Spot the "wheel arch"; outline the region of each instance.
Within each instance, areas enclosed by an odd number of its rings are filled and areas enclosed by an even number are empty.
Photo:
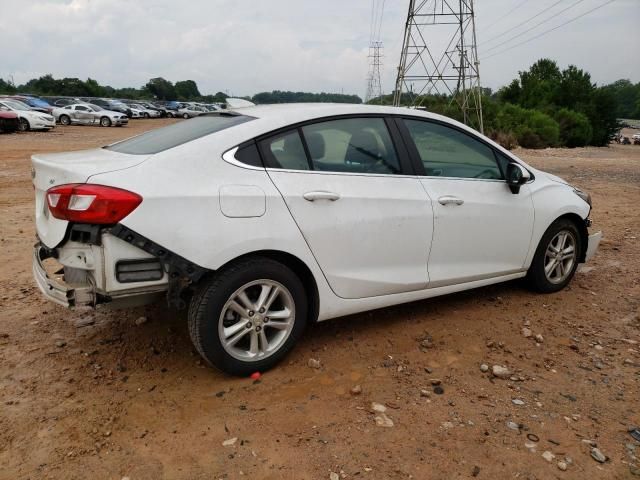
[[[252,257],[262,257],[269,258],[289,267],[301,280],[305,289],[309,303],[308,321],[313,324],[317,321],[319,314],[319,305],[320,297],[317,283],[311,270],[306,263],[296,256],[290,253],[278,250],[258,250],[241,255],[231,260],[220,266],[217,270],[221,270],[230,265],[242,260]]]
[[[578,214],[570,212],[562,215],[555,219],[550,225],[551,225],[559,220],[566,219],[570,221],[575,224],[578,231],[580,235],[581,245],[581,249],[580,256],[578,259],[579,263],[583,263],[585,262],[587,246],[588,246],[588,236],[587,224],[585,219],[581,218]]]

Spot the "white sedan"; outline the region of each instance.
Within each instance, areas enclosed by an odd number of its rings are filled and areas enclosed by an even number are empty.
[[[19,101],[7,98],[0,98],[0,105],[16,113],[19,118],[19,131],[40,130],[49,130],[55,127],[55,121],[53,116],[48,114],[33,110],[31,107]]]
[[[40,288],[47,298],[67,307],[140,304],[165,297],[171,305],[189,307],[188,321],[192,342],[206,361],[229,373],[243,375],[270,368],[290,350],[308,323],[525,277],[534,291],[557,292],[570,282],[578,265],[594,255],[602,233],[588,234],[591,197],[561,179],[533,168],[481,134],[451,119],[421,111],[389,107],[319,104],[294,104],[250,107],[201,116],[101,148],[87,151],[33,156],[38,244],[34,250],[33,273]],[[42,264],[53,261],[52,271],[63,268],[63,275],[49,275]]]
[[[106,110],[99,106],[85,103],[83,104],[73,104],[63,107],[54,109],[52,113],[55,119],[63,125],[79,124],[80,125],[99,125],[104,127],[115,126],[122,126],[128,124],[128,118],[125,114],[118,112]]]

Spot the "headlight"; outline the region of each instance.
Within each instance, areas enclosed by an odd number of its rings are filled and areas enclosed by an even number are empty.
[[[573,187],[573,192],[583,200],[591,207],[592,207],[592,202],[590,194],[587,193],[577,188]]]

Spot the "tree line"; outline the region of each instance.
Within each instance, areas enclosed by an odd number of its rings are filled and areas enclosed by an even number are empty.
[[[0,78],[0,93],[10,94],[21,93],[27,93],[39,95],[90,97],[104,97],[130,99],[153,99],[160,100],[197,101],[210,103],[217,102],[224,102],[228,95],[222,91],[212,95],[202,95],[195,81],[191,80],[184,80],[173,83],[161,77],[153,78],[140,88],[131,87],[121,88],[114,88],[110,86],[101,85],[93,79],[82,80],[78,78],[68,78],[56,79],[50,73],[35,79],[32,79],[21,85],[16,86]],[[361,98],[356,95],[325,93],[296,92],[275,90],[274,91],[257,93],[251,97],[241,97],[256,103],[330,102],[341,103],[362,103]]]
[[[572,65],[562,71],[554,60],[542,59],[535,63],[526,71],[519,72],[518,78],[496,92],[483,88],[481,94],[484,129],[486,134],[509,149],[517,145],[527,148],[596,146],[605,146],[620,129],[619,119],[640,119],[640,83],[634,84],[627,80],[622,80],[600,87],[593,83],[589,73]],[[440,95],[428,95],[416,100],[428,110],[461,120],[462,116],[453,97]],[[391,104],[393,95],[387,95],[373,100],[369,103]],[[402,101],[408,104],[411,100],[409,95],[403,94]]]

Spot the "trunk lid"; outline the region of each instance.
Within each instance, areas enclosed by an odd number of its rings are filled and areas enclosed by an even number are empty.
[[[62,241],[66,233],[68,222],[54,217],[50,214],[45,196],[48,189],[58,185],[73,183],[85,183],[92,175],[130,168],[143,162],[149,157],[145,155],[132,155],[120,153],[104,149],[93,149],[80,151],[50,154],[39,154],[31,156],[32,164],[32,175],[35,192],[35,216],[36,230],[39,238],[48,248],[54,248]]]

